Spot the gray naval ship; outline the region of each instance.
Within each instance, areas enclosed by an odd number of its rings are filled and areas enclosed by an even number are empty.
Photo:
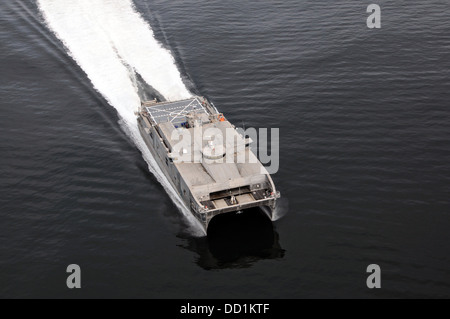
[[[195,96],[188,99],[169,102],[148,101],[142,102],[137,119],[140,132],[146,144],[161,169],[186,205],[207,231],[209,224],[213,217],[221,214],[235,212],[239,213],[248,208],[260,206],[271,219],[276,201],[281,196],[275,186],[270,175],[251,150],[249,146],[252,140],[241,135],[235,128],[213,104],[203,97]]]

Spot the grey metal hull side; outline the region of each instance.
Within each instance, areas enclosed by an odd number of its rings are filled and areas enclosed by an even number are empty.
[[[158,154],[156,150],[153,145],[153,142],[138,119],[138,125],[140,133],[144,140],[144,141],[158,165],[161,170],[170,183],[173,188],[177,193],[182,200],[185,205],[196,219],[201,223],[205,230],[207,230],[208,224],[206,220],[202,220],[202,216],[193,209],[191,203],[195,203],[195,201],[192,197],[191,193],[188,187],[183,187],[180,185],[180,187],[174,184],[173,176],[167,171],[165,164]],[[182,189],[187,189],[186,194],[183,194],[179,191]],[[180,176],[180,184],[184,182],[182,182]]]
[[[157,163],[159,167],[166,177],[175,191],[176,191],[179,196],[183,201],[187,208],[188,206],[189,208],[189,202],[186,202],[186,201],[180,193],[179,189],[178,188],[174,183],[173,181],[173,177],[169,173],[166,168],[165,165],[162,160],[157,153],[153,145],[153,143],[149,136],[145,131],[144,127],[139,123],[138,122],[139,131],[152,155]]]

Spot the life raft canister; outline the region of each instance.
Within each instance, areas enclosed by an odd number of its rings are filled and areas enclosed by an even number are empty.
[[[218,120],[222,122],[223,121],[225,121],[225,119],[223,115],[224,114],[219,114],[218,116]]]

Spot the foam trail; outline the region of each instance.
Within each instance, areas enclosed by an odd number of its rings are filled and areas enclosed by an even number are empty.
[[[190,224],[193,235],[204,235],[203,229],[178,196],[156,163],[139,133],[134,112],[138,109],[140,102],[134,74],[130,74],[130,68],[139,73],[144,80],[167,99],[172,100],[187,98],[192,95],[185,86],[171,54],[157,42],[150,27],[133,7],[132,0],[38,0],[38,6],[48,27],[64,44],[69,54],[84,71],[94,86],[117,111],[121,119],[121,126],[133,140],[141,151],[149,166],[150,170],[164,187]]]

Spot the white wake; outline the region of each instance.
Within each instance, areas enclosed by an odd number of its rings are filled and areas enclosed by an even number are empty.
[[[121,119],[122,127],[133,140],[142,152],[151,172],[155,175],[188,221],[195,235],[204,235],[203,229],[185,206],[159,168],[151,154],[146,147],[138,131],[135,113],[141,103],[134,78],[134,72],[130,75],[130,67],[139,73],[145,82],[155,89],[168,100],[187,98],[192,95],[183,83],[180,73],[170,52],[162,47],[160,43],[156,40],[150,27],[135,9],[132,0],[38,0],[38,6],[48,27],[64,44],[69,54],[84,71],[94,86],[117,111]]]

